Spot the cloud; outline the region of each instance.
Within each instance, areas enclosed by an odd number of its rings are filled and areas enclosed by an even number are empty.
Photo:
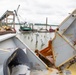
[[[3,13],[7,10],[16,10],[19,4],[20,6],[20,7],[18,11],[18,13],[22,18],[23,16],[24,20],[26,20],[30,22],[39,22],[44,23],[47,16],[48,18],[48,23],[52,23],[50,24],[55,23],[61,23],[62,19],[63,21],[64,19],[68,14],[69,13],[73,11],[76,7],[76,0],[11,0],[13,1],[9,0],[0,0],[0,8],[1,6],[0,10],[1,11],[0,14],[1,17]]]

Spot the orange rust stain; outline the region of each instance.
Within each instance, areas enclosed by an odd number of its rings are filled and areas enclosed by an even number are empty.
[[[48,42],[48,47],[44,48],[45,49],[40,50],[40,53],[45,56],[53,55],[52,54],[52,49],[51,51],[52,47],[52,41],[50,39]]]

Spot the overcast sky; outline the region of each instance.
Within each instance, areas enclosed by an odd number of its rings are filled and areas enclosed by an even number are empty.
[[[69,14],[67,13],[71,13],[75,8],[76,10],[76,0],[0,0],[0,18],[6,10],[11,10],[12,11],[17,9],[18,5],[20,5],[18,12],[18,15],[22,17],[18,17],[20,18],[20,21],[26,21],[36,23],[34,22],[41,23],[46,23],[46,16],[48,19],[48,24],[60,24]]]

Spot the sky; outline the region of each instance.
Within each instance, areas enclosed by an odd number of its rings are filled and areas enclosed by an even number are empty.
[[[30,23],[46,23],[46,17],[48,20],[48,24],[56,24],[56,25],[61,23],[69,14],[70,13],[74,10],[76,9],[76,0],[0,0],[0,18],[5,12],[5,11],[9,10],[12,11],[17,10],[18,6],[20,5],[20,6],[17,13],[18,13],[19,18],[21,22],[25,22],[26,21]]]

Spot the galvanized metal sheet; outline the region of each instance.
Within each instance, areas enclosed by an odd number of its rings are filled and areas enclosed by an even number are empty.
[[[52,46],[53,44],[53,52],[55,61],[54,62],[56,67],[58,67],[62,65],[68,61],[73,57],[76,55],[76,51],[68,40],[67,38],[63,37],[64,36],[58,33],[56,33],[56,37],[53,41]]]

